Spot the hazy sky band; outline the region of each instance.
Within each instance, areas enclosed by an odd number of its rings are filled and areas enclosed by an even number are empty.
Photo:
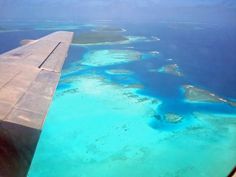
[[[169,21],[188,21],[208,23],[208,22],[217,23],[228,22],[232,23],[232,19],[236,19],[236,1],[232,0],[155,0],[91,0],[87,1],[75,0],[65,0],[67,1],[59,0],[0,0],[0,19],[3,20],[86,20],[93,20],[104,19],[117,20],[140,21],[166,20]]]

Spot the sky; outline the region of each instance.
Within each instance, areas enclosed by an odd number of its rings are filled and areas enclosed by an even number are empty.
[[[0,0],[0,20],[22,20],[26,21],[29,20],[73,20],[77,21],[100,20],[121,20],[139,22],[150,22],[155,20],[168,21],[190,21],[204,23],[212,22],[213,23],[234,23],[236,16],[236,0]]]

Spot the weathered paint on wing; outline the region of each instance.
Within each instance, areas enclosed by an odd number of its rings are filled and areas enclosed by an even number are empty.
[[[44,37],[26,44],[18,48],[0,55],[0,177],[25,177],[30,166],[46,115],[56,87],[60,77],[60,73],[65,59],[67,55],[68,49],[72,39],[73,33],[60,31],[61,32],[56,32]]]
[[[72,39],[73,33],[69,32],[55,32],[36,41],[0,55],[0,120],[14,123],[37,129],[41,129],[55,89],[59,79],[62,66],[66,57],[69,46]]]

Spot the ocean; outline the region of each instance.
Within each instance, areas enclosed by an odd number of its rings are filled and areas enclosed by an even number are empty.
[[[18,46],[20,41],[24,39],[35,39],[57,30],[67,30],[74,31],[76,37],[84,32],[95,30],[102,26],[117,27],[125,30],[117,32],[127,37],[128,41],[118,42],[85,44],[72,44],[67,58],[63,67],[61,78],[48,113],[42,132],[28,175],[30,177],[96,177],[163,177],[167,176],[180,177],[217,177],[226,176],[236,164],[236,76],[236,63],[235,56],[236,36],[235,29],[219,25],[191,23],[157,22],[140,24],[121,22],[96,22],[88,24],[66,23],[36,23],[22,24],[18,22],[13,25],[6,24],[17,30],[12,30],[0,32],[0,53],[4,52]]]

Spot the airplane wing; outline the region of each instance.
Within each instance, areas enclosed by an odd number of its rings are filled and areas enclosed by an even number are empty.
[[[59,31],[48,35],[37,40],[31,41],[20,47],[0,55],[0,177],[17,177],[26,176],[27,171],[31,162],[39,137],[47,112],[60,77],[60,73],[70,44],[72,40],[73,34],[72,32]]]

